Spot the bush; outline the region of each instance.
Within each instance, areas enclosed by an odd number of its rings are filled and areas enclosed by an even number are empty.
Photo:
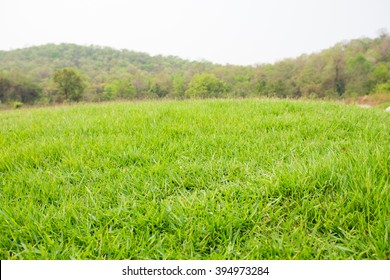
[[[65,68],[56,71],[53,76],[53,80],[56,85],[56,89],[59,95],[63,97],[68,101],[80,101],[82,97],[83,92],[86,86],[86,84],[83,78],[79,72],[75,69],[71,68]]]
[[[15,103],[14,101],[14,109],[18,109],[22,107],[23,105],[23,103],[21,102],[16,101]]]
[[[215,75],[207,73],[199,74],[194,76],[188,86],[188,90],[184,93],[187,97],[202,98],[214,98],[221,97],[226,91],[226,84],[222,81],[218,79]]]
[[[374,90],[375,93],[386,93],[390,92],[390,80],[385,83],[383,83],[376,85],[376,86]]]

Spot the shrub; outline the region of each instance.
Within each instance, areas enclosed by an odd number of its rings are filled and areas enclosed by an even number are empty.
[[[18,109],[22,107],[23,105],[23,103],[18,101],[14,102],[14,109]]]

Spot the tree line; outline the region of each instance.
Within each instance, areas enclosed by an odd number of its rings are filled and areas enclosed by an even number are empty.
[[[0,51],[0,99],[2,103],[18,102],[29,103],[59,103],[69,101],[86,101],[93,102],[122,99],[150,99],[169,98],[173,99],[200,98],[269,97],[286,98],[342,98],[390,92],[390,35],[383,33],[375,39],[363,38],[339,43],[330,48],[314,54],[305,54],[293,59],[287,59],[271,64],[262,64],[254,66],[221,65],[203,61],[190,61],[171,56],[153,56],[143,53],[92,46],[80,46],[72,44],[46,45],[9,51]]]

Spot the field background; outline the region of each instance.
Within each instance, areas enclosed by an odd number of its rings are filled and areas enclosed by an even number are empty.
[[[352,105],[314,101],[251,100],[213,100],[125,102],[0,111],[0,259],[389,259],[390,205],[390,114],[376,109],[365,109]]]

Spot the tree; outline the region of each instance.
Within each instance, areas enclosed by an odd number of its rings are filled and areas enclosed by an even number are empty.
[[[133,86],[134,85],[136,92],[136,98],[142,99],[147,91],[148,88],[147,73],[143,71],[137,70],[134,75],[132,82]]]
[[[194,75],[194,76],[189,84],[189,88],[185,93],[186,96],[191,97],[201,98],[220,97],[226,92],[226,84],[220,80],[213,74],[205,73],[201,73],[203,74],[198,74]]]
[[[58,70],[54,73],[53,79],[57,87],[58,93],[63,96],[66,100],[75,101],[79,101],[85,88],[85,83],[78,71],[72,68],[66,68]]]
[[[340,44],[333,48],[331,69],[333,69],[334,76],[330,80],[333,81],[333,87],[338,96],[342,96],[344,94],[345,90],[345,56],[343,50],[343,46]]]
[[[152,95],[149,97],[157,96],[158,98],[162,98],[166,96],[171,91],[172,85],[172,76],[170,75],[165,71],[160,71],[162,72],[157,73],[152,77],[150,79],[149,83],[150,83],[149,87],[149,91]]]
[[[186,90],[186,86],[185,79],[183,75],[184,74],[177,74],[172,77],[172,91],[169,97],[178,98],[180,99],[184,97],[184,93]]]
[[[48,45],[12,51],[0,51],[0,99],[4,104],[16,101],[25,103],[79,100],[100,101],[106,99],[121,99],[174,98],[181,99],[187,97],[205,98],[226,97],[263,96],[286,98],[314,97],[321,98],[341,98],[350,95],[361,95],[377,92],[389,92],[390,68],[390,35],[382,30],[376,39],[362,39],[342,42],[329,49],[314,54],[302,55],[295,59],[286,59],[273,64],[260,64],[255,67],[251,66],[219,65],[208,62],[187,61],[176,57],[150,56],[146,54],[123,50],[119,51],[104,47],[85,47],[72,44]],[[81,72],[88,82],[88,87],[85,87],[80,75],[71,68],[63,69],[64,65],[74,68]],[[52,76],[57,69],[62,69],[56,72],[56,79]]]
[[[0,101],[3,102],[8,101],[8,92],[11,87],[12,83],[11,82],[8,78],[1,76],[0,77]]]
[[[390,80],[390,71],[389,66],[388,66],[384,63],[381,63],[377,64],[371,73],[371,77],[375,82],[376,84],[380,83],[384,83],[389,80]]]
[[[363,95],[368,93],[370,90],[369,72],[370,73],[372,67],[370,62],[361,54],[360,54],[352,58],[347,61],[347,69],[349,78],[347,86],[347,91],[351,94]]]
[[[130,79],[123,79],[119,80],[114,80],[105,86],[103,94],[105,98],[109,100],[118,98],[123,99],[131,99],[135,98],[136,92],[135,88],[131,82]]]
[[[155,95],[159,98],[161,98],[165,97],[168,93],[168,91],[159,84],[157,83],[152,83],[149,89],[149,92]]]
[[[39,95],[40,89],[37,84],[33,83],[28,77],[21,76],[17,73],[10,74],[0,73],[0,102],[8,102],[17,101],[25,103],[32,103],[37,100],[40,96]]]

